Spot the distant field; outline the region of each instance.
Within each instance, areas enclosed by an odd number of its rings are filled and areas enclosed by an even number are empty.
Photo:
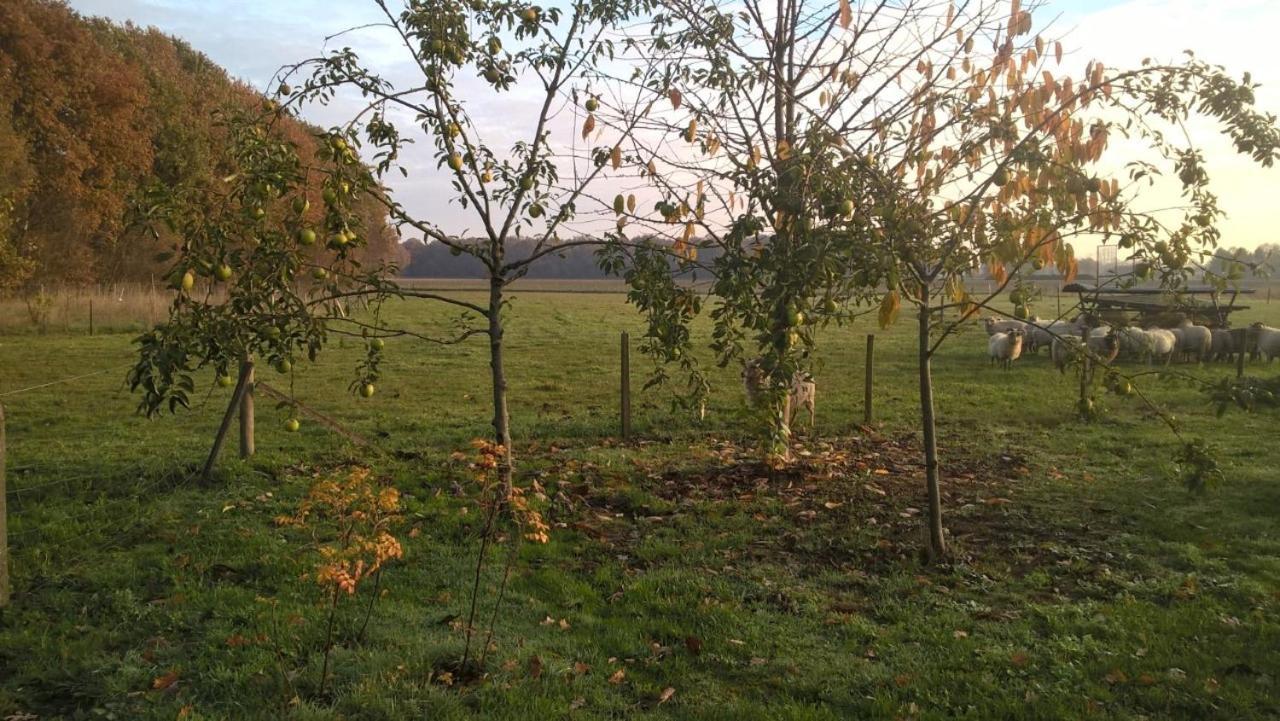
[[[914,329],[906,321],[884,333],[862,322],[822,331],[814,369],[819,386],[817,433],[803,432],[799,469],[774,475],[748,462],[752,431],[734,368],[719,370],[707,420],[671,411],[667,389],[640,390],[648,363],[633,355],[637,443],[618,444],[618,333],[643,328],[611,282],[522,281],[515,289],[508,340],[513,414],[522,484],[540,483],[553,524],[551,544],[523,546],[498,623],[488,681],[478,686],[447,688],[435,672],[462,647],[456,617],[465,610],[480,521],[473,481],[451,454],[487,432],[487,351],[481,341],[445,348],[406,338],[389,341],[384,381],[374,399],[356,400],[345,389],[359,344],[341,341],[289,378],[266,370],[262,377],[373,441],[362,450],[309,421],[297,435],[283,432],[284,411],[259,398],[257,459],[239,463],[232,438],[214,484],[191,480],[229,395],[204,373],[195,410],[147,422],[122,383],[137,323],[122,317],[91,338],[75,319],[35,337],[2,306],[0,397],[6,416],[14,603],[0,613],[0,718],[376,719],[553,718],[785,719],[1274,718],[1280,715],[1280,447],[1276,412],[1218,418],[1186,381],[1143,379],[1143,390],[1178,416],[1187,433],[1214,442],[1227,480],[1199,496],[1170,480],[1176,441],[1133,400],[1105,397],[1106,418],[1086,426],[1073,417],[1074,389],[1040,355],[1003,372],[988,367],[984,336],[976,328],[944,346],[937,361],[947,515],[959,563],[943,570],[923,567],[915,557],[923,492],[915,429]],[[406,493],[405,558],[388,570],[366,642],[341,634],[333,697],[315,697],[321,612],[311,544],[271,521],[294,510],[312,479],[347,461],[364,463]],[[388,308],[389,322],[422,331],[452,328],[453,311],[408,300]],[[861,429],[864,337],[878,333],[875,428]],[[1239,317],[1280,325],[1280,295]],[[1231,375],[1227,366],[1177,367],[1205,379]],[[481,587],[497,589],[505,543]],[[342,618],[346,629],[359,617],[353,603]],[[1052,294],[1034,310],[1053,312]]]

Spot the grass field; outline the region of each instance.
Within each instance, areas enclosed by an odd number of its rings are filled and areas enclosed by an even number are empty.
[[[617,443],[618,332],[641,327],[619,293],[516,293],[508,342],[513,416],[522,486],[537,481],[549,496],[550,544],[521,544],[482,683],[446,685],[438,671],[458,656],[482,516],[469,472],[450,456],[487,431],[487,350],[481,342],[443,348],[408,339],[389,341],[385,377],[374,399],[356,400],[345,391],[359,343],[340,343],[292,379],[298,398],[373,440],[360,449],[314,423],[285,434],[284,411],[259,398],[257,458],[241,464],[231,442],[213,484],[191,480],[231,391],[211,388],[192,411],[147,422],[121,380],[133,354],[130,333],[0,334],[0,397],[7,419],[12,604],[0,612],[0,719],[532,719],[559,718],[781,719],[1274,718],[1280,715],[1280,421],[1273,412],[1216,418],[1195,387],[1183,381],[1149,381],[1143,389],[1218,450],[1227,480],[1198,495],[1170,479],[1176,440],[1132,399],[1107,398],[1107,416],[1088,426],[1073,418],[1073,390],[1041,354],[1005,373],[987,367],[984,337],[976,330],[945,345],[936,366],[948,519],[957,563],[932,569],[917,561],[924,494],[917,439],[911,327],[905,323],[878,335],[875,427],[861,430],[863,324],[824,331],[815,368],[819,388],[817,432],[802,433],[797,467],[771,475],[750,461],[751,432],[734,369],[722,372],[705,422],[671,411],[663,389],[637,394],[636,443]],[[294,510],[314,478],[353,462],[365,464],[405,494],[404,559],[389,567],[366,639],[356,637],[363,601],[342,606],[332,694],[318,695],[325,598],[311,580],[315,541],[271,521]],[[414,301],[389,309],[392,322],[420,329],[449,327],[449,313]],[[491,608],[509,541],[493,551],[480,596]],[[1280,325],[1278,304],[1257,304],[1248,317]],[[1233,373],[1227,366],[1183,367],[1205,378]],[[266,380],[285,390],[292,380],[267,370]],[[70,383],[21,389],[99,371]]]

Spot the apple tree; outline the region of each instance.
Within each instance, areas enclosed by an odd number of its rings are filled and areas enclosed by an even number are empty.
[[[545,8],[522,1],[484,0],[462,3],[439,0],[414,0],[397,9],[384,0],[372,0],[385,20],[376,26],[393,38],[414,70],[411,83],[397,87],[349,47],[284,68],[281,78],[292,85],[289,104],[327,103],[345,92],[364,100],[349,122],[335,131],[366,149],[375,163],[378,179],[410,175],[410,145],[418,141],[448,179],[450,198],[475,219],[476,236],[465,237],[412,210],[404,197],[379,194],[394,225],[421,233],[426,240],[480,260],[488,277],[488,297],[480,303],[448,294],[428,294],[433,300],[461,309],[470,334],[485,336],[489,344],[494,438],[503,451],[499,472],[503,485],[510,489],[513,455],[504,345],[509,286],[542,259],[576,245],[597,243],[589,239],[561,240],[571,232],[587,187],[621,164],[620,146],[627,127],[613,134],[595,126],[598,102],[587,85],[590,71],[613,58],[615,37],[622,23],[651,4],[645,0],[583,0]],[[474,114],[481,101],[509,102],[518,86],[536,97],[525,117],[505,116],[501,122]],[[530,250],[514,258],[507,249],[516,238],[534,239]],[[507,148],[498,145],[515,132],[518,120],[526,123],[522,137]]]
[[[685,140],[696,141],[696,152],[667,152],[663,159],[679,170],[717,180],[718,221],[740,232],[724,235],[722,258],[710,266],[722,303],[717,320],[763,318],[761,300],[772,299],[772,323],[755,320],[756,340],[782,354],[789,346],[782,319],[796,319],[785,303],[790,274],[807,267],[832,267],[837,273],[795,290],[837,298],[877,293],[881,325],[893,324],[904,305],[915,308],[921,420],[926,472],[928,550],[931,558],[945,559],[932,361],[942,345],[992,302],[1023,269],[1054,264],[1069,280],[1077,269],[1073,246],[1081,239],[1115,243],[1174,289],[1195,274],[1195,252],[1216,245],[1218,209],[1192,119],[1198,115],[1217,123],[1238,151],[1269,167],[1280,145],[1274,117],[1256,110],[1251,77],[1236,78],[1194,57],[1122,70],[1066,59],[1061,41],[1035,33],[1031,13],[1018,2],[912,0],[893,4],[764,2],[693,4],[671,3],[643,52],[668,59],[670,85],[652,88],[688,110]],[[983,267],[997,280],[995,291],[983,297],[966,288],[966,280]],[[1153,186],[1182,194],[1176,208],[1155,210],[1146,201]],[[669,307],[674,295],[646,301],[655,307]],[[710,213],[693,213],[705,233]],[[717,341],[735,336],[717,325]],[[774,260],[773,247],[790,248]]]

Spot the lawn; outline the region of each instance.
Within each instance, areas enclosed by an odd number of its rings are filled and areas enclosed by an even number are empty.
[[[389,341],[385,377],[373,399],[355,399],[345,388],[361,344],[343,341],[291,378],[264,371],[265,379],[372,441],[364,449],[310,421],[295,435],[283,431],[286,411],[259,397],[257,457],[236,461],[233,439],[211,484],[193,478],[230,393],[211,382],[192,411],[145,421],[122,380],[132,356],[131,331],[0,335],[0,397],[7,419],[12,603],[0,612],[0,719],[530,719],[563,718],[779,719],[1276,718],[1280,713],[1280,461],[1276,412],[1215,414],[1192,383],[1146,379],[1142,390],[1177,416],[1187,434],[1213,442],[1226,479],[1197,495],[1173,479],[1174,437],[1133,398],[1106,397],[1104,418],[1086,425],[1073,416],[1074,389],[1040,354],[1005,372],[989,368],[978,329],[949,341],[936,361],[947,515],[957,562],[944,568],[925,567],[917,556],[924,496],[915,420],[914,331],[906,322],[877,335],[876,424],[861,428],[864,322],[823,331],[816,361],[818,428],[800,435],[796,465],[773,473],[753,462],[751,426],[734,369],[721,370],[706,420],[672,409],[666,389],[637,392],[634,443],[617,441],[618,332],[641,327],[618,293],[516,293],[507,343],[521,486],[543,489],[551,542],[519,544],[482,680],[450,679],[445,670],[459,656],[483,516],[476,481],[456,453],[487,432],[487,348],[480,342],[442,347],[406,338]],[[364,465],[404,494],[403,558],[386,569],[367,634],[360,636],[365,596],[341,604],[330,690],[318,690],[327,599],[310,576],[317,561],[314,538],[272,520],[293,513],[315,479],[342,473],[351,463]],[[449,313],[408,301],[387,310],[391,321],[418,329],[449,328]],[[512,539],[491,549],[480,592],[483,621],[490,617]],[[1280,326],[1280,304],[1259,304],[1248,317]],[[1180,367],[1203,378],[1229,376],[1232,367]],[[105,372],[34,390],[14,391],[98,371]],[[648,363],[632,356],[637,390]]]

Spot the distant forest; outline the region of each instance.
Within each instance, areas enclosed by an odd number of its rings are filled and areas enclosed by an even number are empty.
[[[145,190],[155,184],[205,184],[213,202],[229,167],[225,139],[216,117],[228,108],[259,108],[265,98],[183,42],[158,31],[82,17],[55,0],[0,0],[0,291],[29,290],[42,286],[146,280],[161,274],[160,254],[178,241],[170,237],[151,238],[130,221],[132,207]],[[358,211],[365,220],[366,260],[404,261],[402,249],[377,200],[369,199]],[[281,137],[297,144],[305,158],[311,151],[315,129],[287,117],[278,127]]]

